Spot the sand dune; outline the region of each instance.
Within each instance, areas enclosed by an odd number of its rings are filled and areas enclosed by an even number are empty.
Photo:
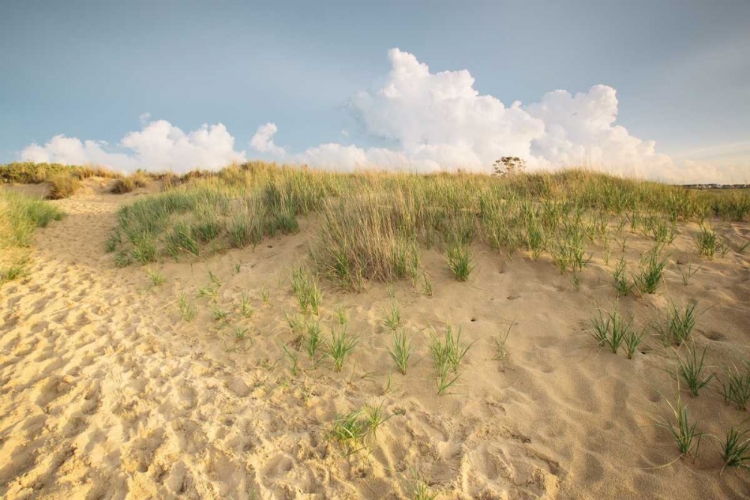
[[[300,498],[304,499],[407,498],[412,478],[417,472],[441,498],[692,498],[749,498],[750,476],[746,471],[722,470],[718,441],[705,437],[698,460],[680,459],[669,431],[654,424],[667,418],[678,393],[673,375],[675,351],[650,337],[633,360],[596,347],[588,330],[597,306],[610,309],[615,298],[611,271],[600,250],[582,274],[579,291],[543,257],[536,262],[518,253],[510,259],[478,244],[473,249],[478,266],[467,283],[453,281],[441,252],[425,250],[422,258],[435,292],[429,297],[406,281],[390,288],[376,284],[363,294],[343,293],[325,284],[321,318],[327,338],[338,306],[345,306],[359,345],[341,373],[334,373],[327,362],[312,370],[306,357],[301,359],[302,373],[293,377],[280,345],[295,340],[283,316],[298,310],[289,283],[291,268],[305,258],[315,219],[302,220],[299,234],[266,240],[256,249],[229,251],[201,261],[156,264],[168,282],[154,287],[143,267],[116,268],[103,249],[118,207],[140,194],[109,195],[93,180],[87,188],[69,199],[56,202],[69,216],[38,232],[28,277],[0,288],[0,495],[4,498],[202,498]],[[637,325],[662,319],[671,300],[680,305],[696,299],[701,313],[694,333],[698,347],[707,346],[711,370],[750,357],[750,256],[733,252],[713,261],[698,259],[690,234],[698,226],[686,224],[670,249],[671,259],[660,294],[620,299],[620,311],[634,314]],[[446,395],[438,396],[429,351],[430,326],[442,333],[445,325],[462,326],[462,338],[471,343],[457,384]],[[364,450],[346,458],[327,434],[337,415],[380,403],[389,416]],[[702,431],[723,439],[726,430],[749,415],[726,405],[712,386],[693,399],[684,389],[681,396]],[[381,317],[392,301],[394,295],[416,349],[406,376],[393,371],[387,348],[393,340]],[[195,298],[197,318],[189,323],[180,320],[177,297],[209,282],[209,270],[222,281],[215,299]],[[233,313],[233,325],[249,331],[241,340],[211,317],[214,306]],[[625,256],[632,261],[653,244],[644,237],[630,234]],[[684,287],[676,263],[699,262],[703,266]],[[511,326],[505,360],[495,360],[494,339]],[[730,238],[750,240],[750,225],[736,223],[722,229]],[[237,314],[242,291],[248,293],[255,312],[250,319]],[[610,265],[623,253],[614,249]]]

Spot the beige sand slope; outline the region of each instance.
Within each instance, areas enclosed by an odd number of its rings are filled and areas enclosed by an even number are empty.
[[[341,293],[325,284],[322,317],[327,336],[337,306],[346,306],[360,344],[342,372],[336,375],[326,363],[312,371],[306,358],[300,362],[305,371],[294,378],[278,344],[293,341],[283,313],[297,310],[289,286],[290,268],[304,258],[315,221],[302,221],[300,234],[266,241],[255,250],[232,251],[201,262],[156,264],[169,281],[154,288],[142,267],[116,268],[102,249],[119,205],[138,195],[110,196],[90,181],[87,191],[57,203],[70,215],[38,233],[29,277],[0,288],[0,498],[207,498],[408,498],[411,477],[417,470],[443,498],[749,498],[750,476],[747,471],[721,470],[718,441],[705,437],[698,460],[676,459],[678,452],[668,431],[653,424],[670,415],[667,402],[676,400],[676,385],[670,374],[676,353],[650,338],[633,360],[596,348],[587,328],[597,305],[610,309],[614,296],[611,274],[599,251],[583,273],[579,291],[544,258],[534,262],[518,254],[511,260],[478,245],[474,249],[478,266],[468,284],[452,281],[441,253],[424,251],[424,261],[433,281],[434,297],[426,296],[405,281],[393,290],[416,348],[407,376],[390,372],[390,334],[382,324],[383,311],[390,303],[388,287],[377,284],[364,294]],[[666,285],[658,295],[620,300],[620,311],[634,313],[638,325],[662,318],[670,299],[681,305],[693,297],[703,313],[694,332],[698,347],[708,345],[711,369],[750,357],[750,257],[734,253],[705,263],[687,287],[682,285],[675,262],[666,271]],[[428,347],[430,325],[441,332],[445,325],[463,326],[463,338],[474,343],[465,360],[460,380],[449,394],[438,397]],[[369,449],[346,458],[326,434],[338,414],[380,403],[391,417],[369,442]],[[705,388],[697,399],[681,393],[702,431],[723,438],[727,429],[749,415],[726,405],[714,388]],[[180,321],[176,296],[208,283],[208,269],[223,281],[214,305],[197,297],[198,316],[191,324]],[[673,262],[697,260],[688,225],[670,249]],[[234,312],[233,325],[250,330],[242,341],[212,319],[212,307]],[[494,339],[513,322],[505,361],[494,360]],[[236,314],[242,290],[250,295],[256,315],[247,320]],[[632,261],[651,243],[631,234],[626,254]],[[729,238],[750,238],[749,224],[723,228]],[[267,288],[269,305],[260,299]]]

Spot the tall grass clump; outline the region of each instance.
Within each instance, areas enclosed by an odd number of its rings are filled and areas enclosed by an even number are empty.
[[[470,274],[475,266],[472,262],[468,246],[464,246],[456,244],[450,247],[448,253],[449,267],[454,276],[457,281],[463,282],[468,280]]]
[[[61,220],[64,215],[63,211],[46,201],[8,191],[0,191],[0,248],[27,247],[31,246],[34,229],[47,227],[50,222]]]
[[[48,197],[54,200],[67,198],[73,195],[80,187],[80,182],[78,178],[68,173],[57,173],[59,174],[54,174],[47,179],[50,184]]]
[[[318,270],[345,288],[361,290],[367,280],[390,282],[404,278],[416,279],[418,275],[419,253],[415,235],[415,226],[404,206],[387,199],[374,199],[374,194],[366,194],[361,198],[351,197],[328,203],[323,210],[323,226],[312,251]]]
[[[708,258],[712,260],[717,252],[725,253],[725,249],[726,245],[721,237],[711,228],[701,224],[700,230],[694,238],[695,245],[700,255]]]
[[[204,245],[209,245],[211,249],[256,245],[265,237],[294,232],[299,229],[296,217],[320,209],[324,197],[335,194],[336,190],[326,184],[335,177],[328,173],[314,173],[296,168],[277,168],[270,165],[250,163],[232,170],[233,174],[210,174],[206,173],[188,174],[180,180],[180,184],[160,193],[144,197],[118,211],[118,230],[124,237],[117,247],[129,252],[136,239],[145,235],[153,237],[158,252],[177,258],[184,254],[199,256]]]
[[[0,191],[0,284],[17,279],[25,274],[29,255],[29,248],[32,244],[34,231],[38,228],[47,226],[50,222],[62,219],[64,213],[52,204],[42,200],[6,191]]]

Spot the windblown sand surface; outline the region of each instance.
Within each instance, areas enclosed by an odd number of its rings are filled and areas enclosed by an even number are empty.
[[[394,371],[387,350],[393,339],[381,320],[391,301],[387,286],[375,284],[363,294],[343,293],[324,283],[322,318],[326,338],[337,306],[347,306],[351,331],[361,341],[342,373],[335,374],[326,361],[313,371],[303,355],[301,374],[293,378],[279,345],[295,340],[283,316],[298,309],[290,290],[290,268],[305,259],[315,220],[302,221],[300,234],[266,240],[256,250],[230,251],[204,261],[154,264],[167,278],[167,284],[155,288],[139,265],[118,270],[103,249],[118,207],[138,195],[108,195],[92,180],[86,191],[57,203],[69,216],[38,231],[29,276],[0,288],[0,498],[223,498],[407,498],[410,479],[417,470],[443,498],[749,498],[750,472],[722,469],[718,440],[704,436],[698,459],[680,458],[669,431],[654,424],[672,416],[667,401],[676,401],[675,351],[651,337],[633,360],[596,347],[588,328],[597,306],[610,310],[615,297],[611,273],[600,250],[582,274],[580,291],[544,257],[535,262],[518,253],[511,259],[478,245],[473,248],[478,265],[467,284],[453,281],[441,252],[425,250],[422,257],[435,289],[433,298],[404,281],[393,288],[416,349],[406,376]],[[713,261],[698,259],[691,236],[698,226],[686,225],[671,247],[665,286],[655,295],[620,299],[619,311],[634,314],[638,326],[663,318],[670,300],[681,305],[694,298],[701,312],[694,334],[699,349],[707,345],[710,370],[750,359],[750,256],[732,252]],[[461,338],[474,343],[463,362],[462,375],[449,394],[438,397],[428,343],[432,325],[441,335],[446,324],[463,327]],[[346,458],[327,434],[337,415],[380,403],[391,417],[368,442],[369,448]],[[719,437],[749,415],[725,404],[712,384],[694,399],[683,389],[682,398],[701,431]],[[208,269],[223,281],[215,304],[197,297],[198,316],[191,324],[180,320],[176,297],[208,283]],[[240,341],[211,317],[213,306],[235,312],[231,323],[250,330]],[[633,262],[653,243],[628,232],[627,258]],[[732,242],[750,238],[750,224],[724,225],[722,231]],[[512,325],[505,361],[495,360],[494,339]],[[703,264],[688,286],[682,284],[677,263]],[[249,293],[256,314],[248,320],[237,314],[242,291]],[[271,303],[260,300],[265,287]],[[616,250],[609,265],[621,256]]]

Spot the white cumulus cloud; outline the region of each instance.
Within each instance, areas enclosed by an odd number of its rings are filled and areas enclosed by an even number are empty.
[[[44,145],[32,144],[21,151],[20,156],[23,161],[50,162],[69,164],[96,164],[127,171],[131,171],[139,168],[147,170],[169,170],[184,172],[194,168],[217,169],[234,162],[246,161],[245,151],[234,151],[234,139],[223,124],[209,125],[205,124],[198,129],[187,133],[165,120],[159,120],[146,123],[147,116],[142,115],[143,127],[141,131],[128,133],[114,149],[103,141],[82,140],[58,134]]]
[[[297,161],[346,169],[375,167],[427,171],[461,168],[468,170],[490,172],[494,161],[504,156],[523,157],[532,168],[555,168],[573,165],[590,165],[614,172],[651,177],[662,176],[675,167],[669,157],[655,153],[654,141],[644,141],[629,134],[625,128],[615,124],[618,107],[615,89],[600,84],[576,95],[560,90],[545,94],[539,102],[526,105],[514,101],[509,107],[492,95],[481,95],[474,87],[474,78],[465,70],[433,73],[412,54],[393,48],[389,53],[391,70],[382,86],[375,91],[358,93],[351,101],[351,107],[364,125],[366,134],[394,143],[393,149],[373,148],[367,149],[331,143],[312,148],[295,157]]]
[[[260,152],[280,156],[285,155],[285,149],[274,144],[273,137],[277,131],[277,126],[273,123],[266,123],[258,128],[255,134],[251,139],[250,144],[253,149]]]
[[[597,84],[586,91],[573,94],[562,89],[542,95],[538,102],[523,104],[517,101],[507,105],[494,96],[480,94],[474,87],[474,79],[468,70],[434,72],[412,54],[394,48],[388,52],[391,68],[379,88],[358,93],[349,100],[349,108],[362,126],[362,136],[367,143],[388,145],[376,147],[331,142],[312,147],[300,153],[290,152],[274,143],[278,128],[272,121],[261,125],[248,143],[252,151],[281,160],[343,170],[378,168],[418,172],[460,169],[489,173],[495,161],[504,156],[522,157],[532,169],[555,169],[570,166],[588,166],[610,172],[672,182],[741,182],[750,180],[746,154],[738,160],[683,157],[673,158],[657,153],[654,141],[642,140],[617,123],[618,101],[615,88]],[[57,135],[44,145],[32,144],[21,152],[21,159],[67,163],[95,163],[128,170],[136,168],[186,170],[193,168],[213,169],[246,159],[245,151],[234,150],[234,139],[222,124],[207,125],[186,134],[165,120],[152,121],[149,114],[141,115],[142,131],[129,133],[114,147],[101,142]],[[342,141],[350,141],[350,133],[343,129],[339,135]]]

